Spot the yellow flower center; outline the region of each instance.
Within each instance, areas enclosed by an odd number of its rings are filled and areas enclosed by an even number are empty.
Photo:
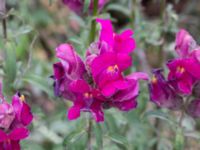
[[[157,77],[156,79],[155,75],[153,75],[152,80],[151,80],[153,84],[156,84],[157,82]]]
[[[119,69],[118,65],[113,65],[115,66],[109,66],[107,69],[107,71],[113,73],[113,72],[117,72]]]
[[[20,99],[22,102],[25,102],[25,97],[26,96],[22,95],[21,94]]]
[[[185,68],[184,68],[180,66],[177,67],[177,72],[180,73],[184,73],[185,72]]]
[[[87,92],[85,94],[84,92],[84,97],[87,98],[92,98],[93,97],[92,94],[91,94]]]

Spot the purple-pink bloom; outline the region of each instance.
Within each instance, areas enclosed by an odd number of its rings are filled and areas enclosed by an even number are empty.
[[[87,72],[86,71],[85,66],[83,62],[74,49],[71,45],[67,44],[60,44],[56,49],[56,55],[59,59],[61,61],[56,63],[53,65],[54,75],[53,73],[54,85],[54,89],[55,95],[64,97],[67,99],[73,99],[73,95],[69,90],[69,85],[71,82],[75,80],[87,78],[86,75]]]
[[[176,34],[176,39],[175,43],[176,43],[175,49],[180,57],[183,58],[184,58],[188,57],[192,50],[194,50],[197,46],[196,42],[193,38],[186,30],[182,29]]]
[[[86,70],[85,71],[85,66],[83,62],[76,52],[74,48],[71,45],[67,44],[60,44],[56,49],[56,55],[59,59],[65,71],[65,74],[69,79],[74,80],[81,78],[83,78],[84,74]]]
[[[10,126],[13,121],[15,116],[14,111],[12,106],[6,102],[4,97],[2,93],[2,86],[0,82],[0,128],[4,129],[5,130],[9,129]]]
[[[33,118],[30,107],[29,106],[25,101],[25,98],[22,94],[21,96],[18,92],[17,94],[13,96],[12,103],[12,104],[7,103],[3,95],[0,91],[0,150],[20,150],[20,143],[19,145],[20,140],[24,139],[24,138],[28,137],[29,133],[28,129],[25,128],[31,123],[31,122]],[[0,85],[0,89],[1,91],[1,83]]]
[[[128,88],[121,90],[118,91],[113,97],[112,101],[108,104],[114,107],[118,107],[117,108],[123,111],[128,111],[133,109],[137,107],[137,103],[136,98],[138,97],[139,93],[139,80],[148,80],[148,75],[146,73],[140,72],[135,72],[125,77],[125,78],[130,86]]]
[[[109,97],[113,95],[117,90],[121,90],[126,88],[129,86],[127,81],[125,80],[124,79],[122,73],[124,71],[130,67],[132,63],[132,60],[130,56],[126,54],[119,53],[107,52],[97,57],[92,61],[91,65],[91,69],[92,75],[96,84],[97,84],[101,91],[104,96]]]
[[[0,150],[20,150],[20,140],[22,140],[28,137],[29,133],[28,129],[24,128],[17,128],[15,129],[9,133],[6,133],[1,130],[0,131]]]
[[[101,27],[100,36],[99,40],[100,42],[104,42],[108,44],[112,50],[113,52],[120,53],[124,53],[128,54],[133,51],[136,47],[136,43],[132,36],[133,36],[133,31],[129,29],[128,29],[124,31],[120,34],[118,34],[113,31],[112,24],[110,20],[102,19],[96,19],[97,22],[100,23]]]
[[[7,130],[10,126],[14,119],[15,115],[13,109],[13,107],[11,105],[4,101],[3,100],[0,104],[0,128],[5,129],[3,130]]]
[[[193,86],[196,82],[196,81],[200,79],[200,63],[196,60],[193,58],[185,58],[183,59],[175,59],[168,62],[167,65],[170,71],[168,75],[168,79],[172,84],[175,88],[176,90],[183,94],[191,94]]]
[[[101,24],[101,28],[99,40],[92,43],[86,52],[86,58],[83,62],[71,45],[67,44],[61,44],[56,50],[56,55],[60,61],[54,64],[53,67],[54,73],[53,77],[54,81],[54,88],[55,94],[73,102],[73,106],[69,108],[68,113],[68,119],[73,120],[79,118],[82,112],[86,111],[92,114],[94,119],[98,122],[104,121],[104,114],[103,110],[110,107],[114,107],[118,108],[123,111],[128,111],[136,108],[137,104],[136,99],[139,93],[139,85],[138,80],[142,79],[147,80],[148,76],[144,73],[134,73],[130,75],[125,76],[124,71],[131,67],[132,63],[132,59],[130,55],[136,46],[135,41],[132,36],[133,32],[130,30],[126,30],[120,34],[117,34],[113,32],[111,21],[102,19],[96,19]]]
[[[162,73],[162,71],[161,69],[157,69],[153,71],[153,76],[149,84],[149,86],[150,100],[156,104],[156,105],[160,107],[167,108],[174,110],[179,109],[182,105],[183,101],[181,96],[178,95],[176,91],[165,79]]]
[[[97,89],[93,89],[85,80],[76,80],[70,84],[70,89],[76,96],[76,98],[74,102],[73,101],[73,105],[68,111],[68,118],[69,120],[78,119],[76,118],[80,117],[80,112],[83,111],[87,111],[91,112],[96,121],[99,122],[104,121],[104,113],[103,113],[101,104],[104,99],[103,98],[100,93]]]
[[[86,0],[62,0],[64,4],[68,6],[69,8],[75,12],[80,15],[82,12],[83,14],[84,2]],[[98,3],[98,10],[102,10],[102,9],[104,6],[108,1],[109,0],[99,0]],[[90,14],[93,10],[94,0],[91,0],[89,6],[89,12]]]
[[[12,100],[12,104],[15,114],[15,118],[11,126],[11,128],[16,128],[28,126],[32,121],[33,119],[33,117],[30,106],[25,102],[25,98],[24,96],[19,94],[18,92],[17,94],[13,96]]]

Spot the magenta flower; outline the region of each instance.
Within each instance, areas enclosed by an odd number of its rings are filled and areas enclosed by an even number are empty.
[[[22,94],[21,96],[18,92],[18,94],[14,95],[12,99],[12,104],[15,114],[15,118],[11,126],[11,128],[16,128],[28,126],[32,121],[33,120],[33,116],[31,112],[31,110],[29,106],[25,101],[25,98]]]
[[[10,126],[14,119],[15,115],[13,109],[11,105],[4,101],[3,100],[0,104],[0,128],[3,128],[1,129],[7,130]]]
[[[67,99],[73,99],[73,96],[69,90],[69,85],[72,81],[80,79],[84,79],[82,78],[86,77],[86,71],[85,66],[83,62],[79,56],[77,54],[72,46],[68,44],[61,44],[60,46],[56,48],[56,56],[59,58],[60,62],[56,63],[53,65],[54,73],[53,77],[55,82],[54,83],[54,89],[55,95],[64,97]]]
[[[12,104],[8,104],[5,100],[2,93],[0,92],[0,139],[0,150],[20,150],[20,140],[24,139],[24,138],[28,137],[29,133],[28,129],[25,128],[31,123],[31,122],[33,118],[30,108],[26,102],[25,103],[25,98],[22,94],[21,96],[18,92],[17,94],[13,96],[12,100]],[[1,83],[0,85],[0,90],[1,90]]]
[[[170,80],[172,84],[175,88],[177,90],[181,93],[186,94],[191,94],[193,86],[196,82],[196,81],[200,79],[200,63],[193,58],[186,58],[182,59],[175,59],[168,62],[167,65],[170,71],[168,76],[168,80]]]
[[[92,113],[96,121],[99,122],[104,120],[104,115],[103,113],[101,104],[104,100],[99,91],[96,89],[91,88],[89,84],[84,80],[76,80],[70,84],[70,89],[76,96],[76,100],[72,103],[74,103],[72,107],[69,109],[68,114],[68,119],[71,120],[78,118],[80,116],[80,112],[83,111],[88,111]]]
[[[136,98],[138,97],[139,93],[139,84],[138,80],[148,80],[148,75],[145,73],[139,72],[135,72],[137,73],[133,73],[125,77],[125,78],[130,86],[128,88],[121,90],[120,90],[113,96],[113,100],[109,102],[109,106],[110,105],[114,107],[118,107],[117,108],[123,111],[128,111],[133,109],[137,107],[137,103]]]
[[[114,52],[119,53],[124,53],[128,54],[133,51],[136,47],[136,43],[132,36],[133,35],[133,31],[129,29],[126,30],[120,34],[114,33],[111,22],[110,20],[101,19],[97,19],[97,22],[101,24],[101,29],[99,41],[102,42],[104,42],[108,44],[110,48],[109,50],[109,52],[111,48],[111,50]]]
[[[24,128],[18,128],[14,129],[11,133],[8,133],[8,134],[4,132],[1,129],[0,132],[0,150],[20,150],[20,140],[22,140],[28,137],[29,133],[28,129]]]
[[[149,84],[150,100],[156,104],[156,105],[160,107],[167,108],[175,110],[180,108],[181,107],[183,102],[182,97],[178,95],[174,88],[167,82],[162,74],[162,70],[160,69],[158,69],[153,71],[153,76]]]
[[[10,126],[13,121],[15,116],[14,111],[12,106],[6,102],[2,93],[2,86],[0,82],[0,128],[4,129],[5,130],[9,129]]]
[[[176,34],[176,46],[175,48],[179,56],[183,58],[188,57],[192,50],[194,50],[197,46],[196,42],[193,38],[186,30],[182,29]]]
[[[107,52],[97,57],[92,61],[91,65],[91,69],[92,75],[96,84],[97,84],[101,91],[104,96],[109,97],[111,96],[118,90],[126,89],[129,86],[127,81],[125,80],[124,79],[122,73],[124,71],[130,67],[132,63],[132,60],[130,56],[125,54],[119,54],[110,52]]]
[[[84,3],[85,0],[62,0],[64,4],[68,6],[69,8],[75,12],[80,15],[83,11]],[[109,0],[99,0],[98,3],[98,9],[101,10],[108,1]],[[92,13],[93,9],[93,4],[94,0],[91,0],[89,6],[89,13]]]
[[[67,44],[63,44],[56,49],[56,56],[61,60],[53,65],[54,73],[53,77],[54,81],[54,88],[55,94],[73,102],[73,106],[69,108],[68,113],[68,119],[73,120],[79,118],[82,112],[90,112],[95,120],[98,122],[104,121],[104,114],[103,110],[111,107],[115,107],[123,111],[128,111],[136,108],[137,104],[136,98],[139,94],[139,85],[138,80],[142,79],[147,80],[148,76],[144,73],[134,73],[130,75],[125,76],[124,71],[129,68],[132,64],[132,59],[130,54],[134,49],[136,44],[132,36],[133,32],[131,30],[127,30],[119,34],[114,33],[112,29],[112,25],[109,20],[97,19],[97,22],[101,23],[101,27],[102,26],[99,40],[91,44],[89,48],[87,49],[85,62],[83,62],[76,52],[71,46]]]
[[[124,71],[129,68],[132,64],[132,59],[129,55],[135,48],[136,46],[135,41],[132,37],[133,33],[131,30],[127,30],[121,33],[122,34],[117,34],[113,32],[112,25],[110,20],[98,19],[97,20],[101,25],[101,29],[99,41],[97,43],[93,43],[87,51],[87,55],[86,62],[90,69],[95,82],[98,86],[104,96],[109,97],[110,97],[115,94],[118,90],[122,90],[128,88],[128,82],[124,79],[123,75],[123,71]]]
[[[68,44],[61,44],[60,46],[56,48],[56,55],[59,59],[65,71],[65,74],[69,79],[74,80],[81,78],[83,78],[85,71],[86,71],[85,68],[83,61],[81,59],[77,54],[72,46]],[[61,73],[62,75],[62,72]]]

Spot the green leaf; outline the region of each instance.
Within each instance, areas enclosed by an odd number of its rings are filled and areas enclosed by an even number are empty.
[[[85,14],[88,10],[91,2],[91,0],[86,0],[84,2],[84,6],[83,11]]]
[[[129,145],[128,147],[129,144],[126,138],[126,136],[123,136],[116,133],[110,133],[108,136],[111,140],[112,141],[117,144],[117,146],[121,149],[128,149]]]
[[[26,34],[32,31],[33,29],[31,26],[27,25],[25,26],[21,26],[23,27],[19,28],[18,32],[18,36],[20,34],[21,35],[22,34]]]
[[[53,86],[49,85],[47,81],[49,79],[45,79],[45,78],[35,74],[30,74],[26,75],[23,79],[23,81],[27,82],[34,85],[38,88],[46,92],[50,97],[54,97],[53,90]]]
[[[63,146],[68,147],[74,143],[75,142],[79,140],[80,137],[81,139],[81,135],[82,136],[86,133],[85,130],[76,130],[74,131],[73,131],[66,136],[63,141]]]
[[[100,124],[94,124],[94,129],[96,140],[96,146],[97,144],[98,149],[102,149],[103,147],[103,132]]]
[[[174,146],[174,150],[184,150],[184,136],[183,132],[181,128],[179,128],[175,131],[177,131],[176,134]]]
[[[128,18],[130,16],[130,12],[132,12],[124,6],[123,5],[115,4],[110,4],[109,6],[108,4],[107,10],[112,10],[116,11],[120,14],[121,13],[127,16]]]
[[[13,44],[9,42],[7,42],[5,48],[5,57],[4,72],[5,76],[4,77],[3,83],[4,87],[3,85],[3,90],[5,93],[9,93],[13,87],[12,88],[13,84],[13,83],[16,77],[17,68],[16,59],[16,54],[15,49]]]
[[[158,118],[162,120],[167,121],[169,124],[176,125],[176,123],[171,117],[171,116],[166,113],[162,112],[164,111],[158,110],[151,110],[153,111],[149,111],[144,114],[144,117],[151,118],[151,117]]]
[[[118,132],[118,129],[117,124],[114,117],[113,117],[111,113],[106,113],[106,119],[105,117],[106,121],[105,121],[108,131],[112,133]]]

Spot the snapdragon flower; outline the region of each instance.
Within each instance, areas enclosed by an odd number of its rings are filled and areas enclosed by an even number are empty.
[[[0,149],[3,150],[20,150],[20,140],[22,140],[28,137],[29,133],[27,126],[32,122],[33,116],[31,112],[31,110],[28,104],[26,103],[25,98],[24,96],[19,93],[15,94],[12,99],[12,103],[11,104],[7,103],[1,91],[0,92],[0,139]],[[1,83],[0,86],[1,88]]]
[[[54,88],[55,94],[73,102],[73,105],[69,108],[68,113],[68,119],[71,120],[76,119],[80,117],[81,112],[88,112],[92,113],[93,118],[98,122],[104,121],[104,111],[102,110],[112,107],[118,108],[119,110],[126,111],[132,110],[136,108],[137,104],[136,98],[139,94],[139,79],[147,80],[148,76],[146,73],[140,72],[133,73],[129,75],[125,75],[124,71],[128,69],[132,66],[132,59],[130,54],[133,52],[136,46],[136,43],[132,36],[134,34],[130,29],[126,30],[120,34],[118,34],[113,31],[112,24],[110,20],[102,19],[95,20],[100,23],[101,27],[99,39],[91,44],[87,50],[85,55],[86,57],[85,59],[81,59],[72,46],[68,44],[62,44],[56,48],[56,55],[59,59],[59,61],[53,65],[54,75],[53,73],[54,84]]]

